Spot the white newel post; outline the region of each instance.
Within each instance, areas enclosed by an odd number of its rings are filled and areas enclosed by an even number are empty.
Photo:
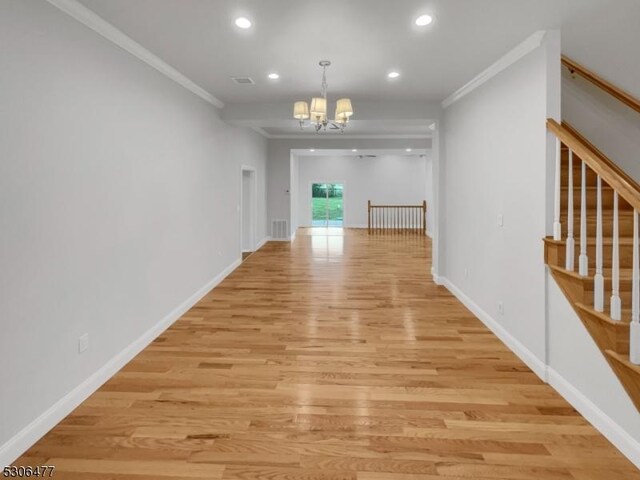
[[[613,236],[612,240],[613,244],[612,249],[612,293],[610,301],[610,315],[613,320],[621,321],[621,300],[619,294],[619,229],[618,206],[618,194],[614,190],[613,197]]]
[[[634,208],[633,217],[633,228],[632,281],[632,315],[630,327],[630,361],[635,364],[640,364],[640,271],[638,253],[638,213]]]
[[[581,201],[580,224],[580,245],[579,268],[579,274],[582,276],[588,276],[587,236],[586,198],[586,165],[584,161],[582,161],[581,168]]]
[[[597,197],[596,236],[596,272],[594,276],[594,309],[599,312],[603,312],[604,308],[604,289],[603,266],[603,250],[602,217],[602,205],[601,178],[598,174],[597,179]]]
[[[573,152],[569,149],[568,164],[568,180],[567,203],[567,229],[566,252],[566,269],[570,271],[574,271],[574,251],[575,245],[573,228],[574,220],[573,188]]]
[[[553,236],[554,240],[558,241],[561,240],[560,208],[561,204],[561,143],[559,138],[556,138],[555,180],[554,205],[554,213]]]

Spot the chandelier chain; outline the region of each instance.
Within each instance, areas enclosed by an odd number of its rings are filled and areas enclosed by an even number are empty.
[[[326,101],[327,96],[328,84],[326,78],[326,65],[323,65],[323,75],[321,88],[321,93],[323,97]]]

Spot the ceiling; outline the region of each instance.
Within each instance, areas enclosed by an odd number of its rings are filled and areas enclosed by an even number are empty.
[[[225,104],[221,117],[229,123],[252,128],[269,138],[295,138],[310,137],[331,139],[342,135],[334,130],[317,136],[312,129],[301,130],[292,116],[292,101],[308,100],[320,91],[321,70],[317,63],[324,58],[333,61],[327,72],[330,103],[343,95],[352,98],[356,112],[343,136],[354,138],[430,138],[434,121],[440,117],[440,102],[465,84],[537,30],[561,29],[563,52],[631,92],[640,92],[640,63],[628,61],[636,56],[635,48],[640,42],[640,0],[213,0],[78,0],[83,4]],[[420,28],[414,24],[415,18],[424,12],[436,18],[430,26]],[[238,16],[247,16],[253,23],[252,29],[242,30],[233,23]],[[231,80],[233,76],[251,77],[256,85],[238,85]],[[393,70],[401,73],[399,78],[390,81],[386,74]],[[281,77],[274,81],[266,77],[276,71]]]
[[[89,8],[225,103],[270,102],[287,102],[311,97],[320,89],[321,71],[317,61],[327,58],[334,63],[328,70],[329,95],[334,98],[345,95],[356,101],[378,99],[393,101],[441,101],[536,30],[558,28],[570,23],[586,23],[605,6],[619,4],[625,0],[324,0],[80,0]],[[435,22],[420,29],[412,22],[420,12],[435,16]],[[234,25],[234,19],[241,15],[251,18],[254,27],[242,31]],[[256,81],[256,85],[237,85],[231,81],[231,76],[250,76]],[[389,80],[386,75],[392,68],[402,74],[399,79]],[[267,74],[274,71],[282,75],[278,81],[267,80]],[[580,35],[580,29],[573,28],[572,35]]]

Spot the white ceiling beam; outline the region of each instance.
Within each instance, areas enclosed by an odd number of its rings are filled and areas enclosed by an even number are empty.
[[[431,102],[382,101],[378,102],[372,101],[354,101],[353,102],[355,113],[353,118],[358,120],[403,121],[413,121],[432,122],[440,118],[442,109],[439,103]],[[246,122],[269,122],[293,119],[293,102],[284,102],[282,103],[245,103],[227,104],[222,114],[222,119],[228,122],[242,124]]]

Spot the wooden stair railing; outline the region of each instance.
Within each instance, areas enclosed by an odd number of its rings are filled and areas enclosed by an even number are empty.
[[[368,233],[388,233],[399,234],[412,233],[426,235],[426,213],[427,205],[425,200],[421,205],[373,205],[369,199],[368,204]]]
[[[545,237],[545,260],[552,275],[620,380],[636,406],[640,411],[640,269],[638,212],[640,208],[640,185],[569,125],[549,119],[546,126],[556,137],[556,150],[553,237]]]
[[[596,86],[626,105],[636,111],[640,113],[640,101],[628,93],[607,81],[590,70],[567,57],[563,55],[561,59],[562,65],[569,69],[570,73],[579,75]]]

